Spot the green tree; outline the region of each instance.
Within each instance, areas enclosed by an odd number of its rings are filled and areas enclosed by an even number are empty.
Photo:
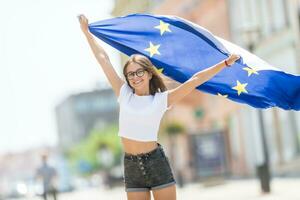
[[[119,164],[121,159],[122,150],[119,138],[117,134],[118,128],[116,124],[113,124],[101,130],[97,129],[92,130],[88,137],[68,151],[68,157],[72,167],[76,172],[80,172],[79,167],[79,163],[84,163],[88,164],[91,168],[88,172],[83,172],[88,174],[96,170],[103,168],[102,160],[97,157],[97,154],[101,146],[106,146],[113,154],[114,159],[113,166]]]

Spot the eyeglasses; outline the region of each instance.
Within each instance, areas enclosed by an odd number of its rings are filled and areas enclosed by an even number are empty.
[[[132,79],[134,78],[134,74],[135,75],[139,77],[142,77],[145,73],[146,70],[144,69],[138,69],[138,70],[134,72],[130,72],[126,74],[127,79],[131,80]]]

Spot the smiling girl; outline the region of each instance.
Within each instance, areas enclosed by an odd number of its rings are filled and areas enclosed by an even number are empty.
[[[137,54],[132,55],[126,63],[123,69],[124,81],[118,75],[112,66],[107,54],[101,46],[97,43],[95,39],[89,31],[87,18],[83,15],[79,15],[79,20],[81,28],[89,44],[91,49],[109,81],[120,105],[119,122],[119,134],[123,146],[124,154],[124,181],[128,200],[147,200],[151,199],[150,191],[152,191],[155,200],[172,200],[176,199],[176,184],[168,158],[165,154],[162,146],[157,141],[157,135],[161,119],[166,111],[199,86],[211,78],[225,68],[233,64],[240,57],[237,55],[231,55],[226,59],[217,64],[195,74],[188,80],[172,90],[167,89],[162,79],[155,69],[151,62],[146,56]]]

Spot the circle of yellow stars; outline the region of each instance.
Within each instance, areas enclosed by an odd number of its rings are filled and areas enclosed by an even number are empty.
[[[143,50],[149,52],[150,57],[152,57],[156,55],[161,55],[161,53],[159,51],[161,44],[153,44],[151,40],[149,43],[149,47]],[[170,24],[166,23],[161,20],[159,21],[159,25],[158,25],[153,28],[160,30],[160,35],[162,36],[167,32],[172,32],[170,29]],[[247,89],[246,91],[246,85],[247,87],[248,83],[242,83],[238,80],[236,80],[236,85],[233,87],[231,88],[237,91],[238,96],[242,94],[243,93],[248,93]],[[249,78],[252,74],[254,74],[258,75],[257,69],[248,67],[244,67],[243,70],[245,70],[247,73]],[[218,93],[216,94],[221,97],[226,98],[228,97],[228,94],[224,94]],[[163,69],[163,68],[158,69],[155,67],[154,66],[155,70],[159,73],[162,73]]]

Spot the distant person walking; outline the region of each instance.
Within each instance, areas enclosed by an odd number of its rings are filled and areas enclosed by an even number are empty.
[[[42,161],[42,165],[37,169],[36,174],[36,178],[38,178],[42,180],[43,186],[43,199],[46,200],[47,200],[48,195],[50,195],[52,196],[54,200],[57,200],[57,192],[55,184],[55,180],[57,176],[57,173],[54,167],[48,165],[48,156],[46,155],[42,155],[41,157]]]

